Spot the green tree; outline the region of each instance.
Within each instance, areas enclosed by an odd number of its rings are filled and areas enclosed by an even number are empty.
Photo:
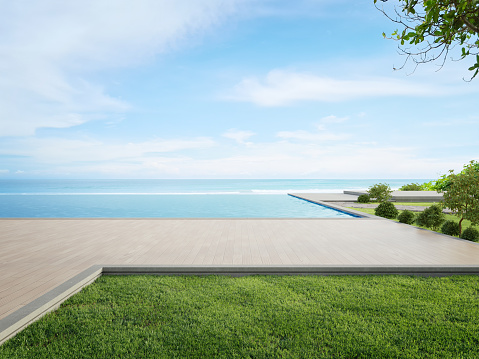
[[[443,174],[439,179],[435,180],[422,184],[422,188],[426,190],[431,191],[443,192],[447,190],[447,189],[451,184],[451,180],[449,176],[450,175]]]
[[[454,214],[460,218],[459,223],[459,230],[462,234],[462,221],[465,219],[470,220],[474,224],[479,224],[479,163],[472,160],[469,164],[465,165],[463,171],[455,175],[451,169],[449,177],[450,184],[445,192],[444,192],[442,204],[445,207],[450,209]]]
[[[374,198],[377,202],[385,202],[389,200],[392,196],[392,191],[389,185],[385,183],[379,183],[369,187],[368,192],[370,199]]]
[[[450,51],[458,44],[461,48],[461,52],[459,56],[461,60],[469,56],[475,57],[475,64],[468,68],[472,73],[471,80],[479,73],[479,0],[399,0],[399,4],[392,11],[385,10],[383,6],[377,8],[391,20],[403,27],[393,32],[391,37],[387,37],[383,32],[384,37],[400,41],[399,51],[407,57],[401,68],[411,59],[416,65],[438,60],[442,67]],[[387,0],[380,0],[386,3]],[[377,0],[373,0],[376,5]]]
[[[439,179],[424,183],[421,185],[424,190],[441,192],[445,192],[449,188],[452,183],[451,171],[448,171],[451,173],[442,175]],[[475,161],[471,161],[470,164],[476,171],[479,171],[479,162]],[[464,166],[464,169],[460,172],[463,173],[466,171],[466,166]]]

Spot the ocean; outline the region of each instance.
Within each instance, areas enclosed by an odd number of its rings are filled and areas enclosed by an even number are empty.
[[[349,215],[291,197],[286,193],[340,193],[344,190],[365,189],[378,182],[388,183],[394,190],[407,183],[427,181],[418,179],[323,180],[159,180],[35,180],[0,180],[0,217],[5,218],[318,218],[343,217]]]

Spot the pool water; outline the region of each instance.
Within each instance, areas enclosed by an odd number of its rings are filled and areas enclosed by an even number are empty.
[[[0,217],[7,218],[350,218],[355,216],[346,213],[283,194],[279,195],[239,194],[230,195],[226,194],[171,195],[137,194],[10,194],[0,196]]]

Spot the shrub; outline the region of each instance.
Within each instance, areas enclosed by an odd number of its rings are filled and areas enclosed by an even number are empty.
[[[456,222],[452,220],[445,221],[441,228],[441,232],[448,235],[459,236],[460,234],[460,228],[459,223]]]
[[[405,223],[410,225],[414,223],[416,215],[415,214],[415,213],[409,210],[404,210],[398,215],[398,219],[400,223]]]
[[[406,184],[399,188],[400,191],[421,191],[423,190],[422,185],[421,185],[417,183],[412,183],[410,184]]]
[[[417,216],[416,223],[420,226],[427,227],[425,228],[430,228],[435,231],[438,229],[445,220],[445,216],[442,212],[441,206],[436,205],[432,205],[424,210]]]
[[[370,197],[370,198],[374,198],[377,202],[385,202],[389,200],[392,196],[392,191],[389,185],[384,183],[380,183],[372,186],[367,191]]]
[[[381,202],[375,210],[375,215],[378,216],[390,219],[392,219],[396,218],[398,214],[398,211],[392,202]]]
[[[479,239],[479,232],[476,228],[472,227],[467,227],[462,233],[460,237],[460,238],[472,241],[478,241]]]
[[[360,203],[368,203],[370,202],[370,198],[368,194],[362,194],[358,197],[357,202]]]
[[[417,183],[409,183],[411,184],[406,184],[400,187],[399,190],[402,191],[421,191],[422,189],[421,185]]]

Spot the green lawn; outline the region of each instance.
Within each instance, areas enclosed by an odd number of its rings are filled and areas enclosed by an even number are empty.
[[[392,202],[396,205],[414,206],[421,206],[428,207],[435,204],[440,204],[437,202]]]
[[[347,207],[347,208],[366,213],[370,214],[375,215],[374,211],[376,210],[373,208],[359,208]],[[445,219],[448,220],[452,220],[456,222],[459,222],[459,218],[457,216],[449,214],[445,214]],[[471,222],[467,220],[463,220],[462,225],[462,229],[463,231],[467,228],[471,226]],[[419,228],[424,228],[426,227],[422,227],[415,224],[412,225]],[[392,219],[397,222],[399,221],[396,219]],[[403,211],[398,209],[399,213]],[[397,205],[397,202],[393,204]],[[415,212],[416,214],[420,212]]]
[[[430,277],[392,276],[252,276],[236,278],[224,276],[108,276],[104,276],[65,302],[60,309],[39,320],[0,347],[0,358],[295,358],[478,358],[479,353],[479,276]]]

